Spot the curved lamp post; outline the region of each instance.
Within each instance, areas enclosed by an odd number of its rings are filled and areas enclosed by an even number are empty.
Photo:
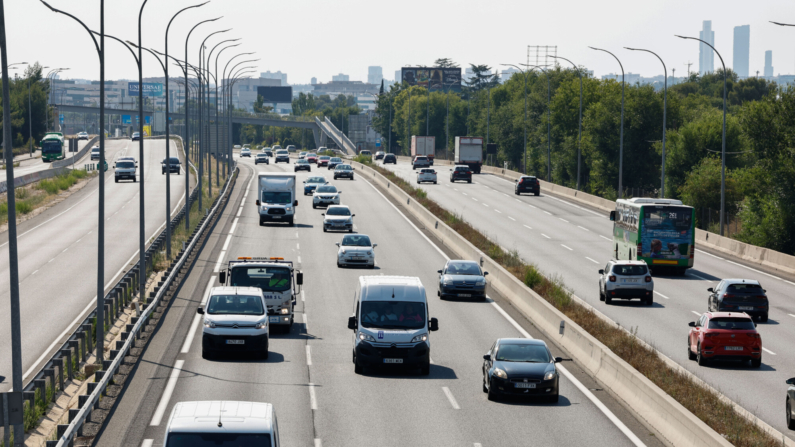
[[[239,43],[227,46],[219,50],[216,55],[215,64],[215,69],[214,74],[216,79],[215,90],[215,112],[216,142],[216,182],[220,185],[220,157],[222,153],[221,151],[220,126],[219,101],[218,89],[219,85],[218,81],[223,82],[223,79],[218,79],[218,59],[225,50],[239,46],[242,44]],[[241,39],[233,39],[237,41]]]
[[[617,57],[612,53],[603,49],[592,47],[588,47],[591,49],[608,53],[609,54],[614,57],[619,64],[622,72],[622,88],[621,107],[620,140],[619,163],[619,173],[618,196],[620,200],[623,196],[623,144],[624,122],[624,108],[625,86],[625,75],[623,65]]]

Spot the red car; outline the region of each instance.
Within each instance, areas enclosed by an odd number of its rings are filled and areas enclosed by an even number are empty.
[[[704,366],[709,360],[729,360],[750,361],[752,367],[757,368],[761,367],[761,357],[762,343],[761,338],[751,317],[744,313],[728,312],[707,312],[702,315],[698,321],[689,323],[690,329],[688,340],[688,356],[690,360],[697,360],[699,365]]]
[[[310,153],[311,154],[307,154],[305,158],[309,163],[314,163],[316,164],[318,159],[316,154]]]
[[[317,161],[317,163],[318,167],[323,166],[328,166],[329,161],[331,157],[329,156],[320,156]]]

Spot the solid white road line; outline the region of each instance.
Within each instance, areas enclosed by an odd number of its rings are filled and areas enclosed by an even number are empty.
[[[35,271],[31,273],[31,276],[36,274],[39,270],[35,270]]]
[[[233,234],[235,230],[238,223],[239,218],[235,218],[235,219],[231,228],[229,234]]]
[[[795,317],[795,314],[787,314],[790,316]]]
[[[310,347],[309,345],[306,345],[306,350],[307,366],[311,366],[312,365],[312,361]]]
[[[509,219],[513,221],[515,221],[517,220],[509,216],[508,217]]]
[[[305,293],[303,289],[301,292],[301,301],[304,302],[305,302]]]
[[[600,235],[600,237],[611,242],[613,241],[613,240],[604,236]]]
[[[317,401],[315,391],[315,386],[312,382],[307,385],[309,386],[310,402],[311,408],[312,410],[316,410],[318,409],[317,405]]]
[[[561,244],[561,246],[571,251],[573,251],[573,249],[565,245]]]
[[[665,299],[670,299],[670,298],[656,291],[654,291],[654,293],[660,296]]]
[[[217,262],[213,270],[214,274],[219,272],[226,253],[225,251],[221,251]]]
[[[322,447],[322,442],[320,438],[315,438],[314,441],[314,447]]]
[[[707,252],[697,249],[695,249],[695,251],[701,254],[704,254],[709,256],[720,260],[724,260],[724,258],[719,257]]]
[[[548,239],[552,239],[550,237],[542,233],[542,237],[543,236]]]
[[[460,408],[456,400],[452,394],[448,387],[442,387],[442,389],[444,393],[448,399],[452,407],[456,410],[460,410]]]
[[[766,348],[763,347],[762,349],[766,352],[772,355],[776,355],[777,354],[771,351]]]
[[[201,315],[197,313],[194,318],[184,343],[181,349],[181,353],[188,353],[190,349],[193,340],[198,327],[201,321]],[[201,305],[205,306],[209,296],[211,290],[215,283],[216,276],[212,276],[209,281],[205,289],[203,296]]]
[[[698,312],[694,311],[691,310],[692,313],[700,317],[702,314]]]
[[[589,257],[584,257],[587,259],[594,263],[600,264],[599,263],[599,262]]]
[[[237,211],[236,217],[240,217],[241,214],[243,210],[242,206],[240,209],[239,207],[238,213]]]
[[[762,274],[775,279],[782,280],[784,279],[778,277],[759,270],[751,268],[741,264],[731,261],[727,261],[728,263],[739,266],[746,269],[753,271],[757,273]]]
[[[303,320],[305,327],[305,328],[308,333],[308,318],[306,313],[304,313],[303,316]]]
[[[141,447],[152,447],[154,439],[145,439],[142,444]]]
[[[232,235],[228,235],[222,248],[223,252],[227,250],[232,238]]]
[[[168,406],[170,399],[175,387],[184,362],[184,360],[177,360],[172,371],[165,389],[161,398],[160,402],[150,423],[151,426],[158,426],[162,419]]]

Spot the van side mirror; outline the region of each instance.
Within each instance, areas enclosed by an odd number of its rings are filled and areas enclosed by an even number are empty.
[[[197,309],[197,314],[203,314],[201,315],[205,314],[205,311],[203,307],[201,306],[200,305]]]
[[[355,330],[357,329],[357,323],[355,315],[348,318],[348,329]]]
[[[616,213],[615,211],[611,211],[610,214],[610,221],[615,221]]]
[[[432,331],[437,331],[439,328],[438,324],[438,320],[435,318],[431,318],[430,321],[429,330]]]
[[[714,292],[714,288],[711,287],[707,289],[709,292]]]
[[[795,378],[789,378],[791,379],[787,379],[785,383],[789,385],[795,385]]]
[[[298,285],[302,285],[303,283],[303,272],[298,272],[296,275],[296,282]]]
[[[490,272],[484,271],[483,274],[483,276],[487,276],[489,273]]]
[[[225,284],[226,280],[226,271],[221,271],[219,274],[219,280],[221,284]]]
[[[489,361],[491,360],[491,358],[490,354],[487,354],[483,356],[483,359]]]
[[[598,272],[600,275],[604,274],[604,269],[599,269]]]
[[[377,244],[374,244],[372,245],[374,249],[376,247],[379,245]]]
[[[298,206],[298,200],[295,200],[294,202],[294,206]]]
[[[338,247],[340,246],[340,243],[338,242],[334,244]]]
[[[554,363],[559,363],[563,361],[563,358],[561,357],[555,357],[554,359]]]
[[[259,206],[261,205],[260,200],[256,200],[256,205]]]
[[[696,323],[694,322],[690,322],[689,325],[689,327],[696,327]]]

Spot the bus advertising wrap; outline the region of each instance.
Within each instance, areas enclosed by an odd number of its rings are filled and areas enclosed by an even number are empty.
[[[690,247],[693,241],[692,208],[680,207],[647,207],[643,207],[643,219],[641,227],[641,256],[653,259],[672,260],[688,259],[690,254]]]

